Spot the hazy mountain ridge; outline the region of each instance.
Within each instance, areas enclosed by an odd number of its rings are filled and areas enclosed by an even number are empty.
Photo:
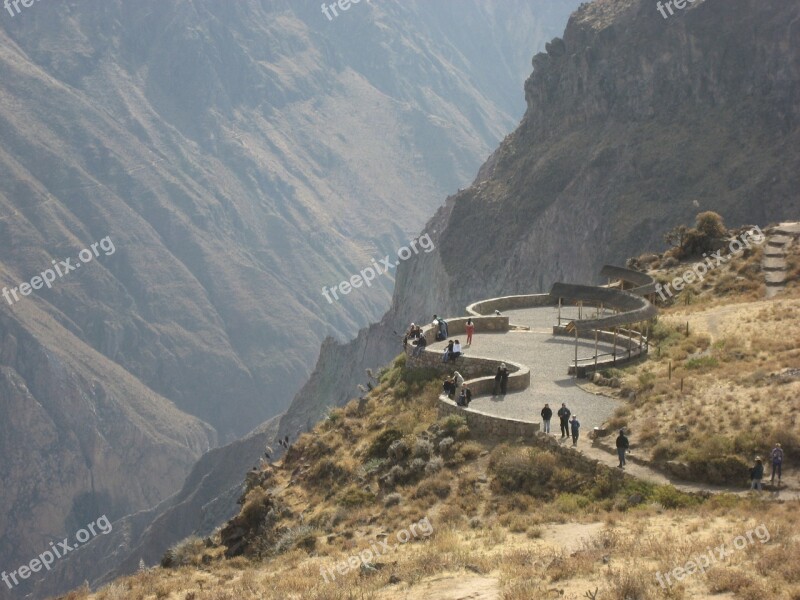
[[[328,23],[316,3],[254,2],[225,5],[209,1],[137,2],[87,0],[81,3],[38,3],[15,16],[0,19],[0,160],[5,175],[0,182],[0,285],[12,288],[107,235],[117,250],[12,306],[0,301],[3,349],[0,416],[8,426],[0,437],[2,455],[38,456],[48,442],[27,432],[48,429],[58,461],[9,462],[4,478],[1,562],[15,565],[101,511],[113,518],[153,505],[176,489],[195,458],[219,440],[230,441],[283,409],[304,379],[325,335],[345,337],[386,309],[392,280],[388,277],[332,306],[318,293],[402,245],[444,194],[463,184],[500,137],[514,126],[513,99],[525,69],[513,65],[552,34],[553,23],[538,24],[529,3],[520,1],[498,10],[488,1],[362,5]],[[65,372],[72,373],[68,420],[60,418]],[[95,415],[103,401],[113,406],[113,423]],[[36,400],[11,399],[24,384]],[[102,400],[93,381],[101,382],[109,400]],[[65,368],[45,358],[63,355]],[[31,340],[21,351],[15,349],[19,339]]]

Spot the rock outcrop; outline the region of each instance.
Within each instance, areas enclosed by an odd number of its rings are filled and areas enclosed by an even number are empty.
[[[483,297],[547,291],[553,281],[594,281],[603,262],[619,262],[659,245],[662,230],[693,219],[698,210],[717,210],[730,224],[778,221],[800,209],[796,194],[800,184],[800,40],[797,27],[800,5],[776,0],[734,0],[730,2],[699,2],[665,21],[649,0],[599,0],[582,6],[571,18],[564,34],[533,59],[534,71],[524,86],[529,107],[518,129],[507,137],[482,168],[472,186],[448,199],[426,226],[437,251],[416,257],[400,267],[392,306],[379,325],[368,328],[349,344],[325,344],[310,382],[341,382],[341,388],[310,383],[301,389],[281,423],[281,431],[294,433],[327,406],[351,399],[364,368],[374,368],[400,352],[399,340],[388,333],[405,329],[410,322],[428,322],[434,314],[461,314],[465,305]],[[341,356],[349,357],[342,372]]]

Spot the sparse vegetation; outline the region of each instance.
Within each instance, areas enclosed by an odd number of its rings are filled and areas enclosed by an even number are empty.
[[[439,418],[436,400],[440,383],[431,373],[408,370],[402,356],[384,370],[369,393],[368,410],[358,411],[358,400],[332,410],[314,430],[300,437],[278,465],[249,482],[239,515],[207,540],[189,539],[165,555],[169,569],[148,569],[91,594],[84,588],[69,597],[206,600],[299,597],[317,600],[360,598],[427,597],[418,583],[444,579],[453,588],[474,581],[493,582],[503,600],[550,598],[555,587],[566,597],[609,599],[691,598],[723,593],[738,598],[800,598],[800,566],[785,557],[800,555],[800,527],[794,518],[796,502],[783,504],[725,494],[705,497],[647,483],[540,440],[486,441],[472,434],[464,418],[456,415]],[[739,288],[736,277],[751,277],[756,259],[754,252],[694,285],[691,305],[676,299],[652,326],[650,360],[602,374],[620,380],[624,401],[607,426],[628,429],[637,454],[706,482],[745,485],[752,458],[780,440],[789,460],[800,460],[797,423],[800,380],[780,373],[800,361],[799,295],[791,285],[780,299],[766,304]],[[769,544],[753,543],[721,565],[662,590],[654,576],[686,563],[687,558],[751,529],[755,523],[765,523],[773,535]],[[371,568],[357,568],[326,582],[320,572],[401,531],[428,515],[435,534],[400,546],[390,555],[378,557]],[[711,217],[702,226],[708,240],[718,235]],[[657,273],[667,279],[682,269],[678,266]],[[664,266],[663,258],[648,257],[648,264]],[[242,544],[234,554],[230,545]]]

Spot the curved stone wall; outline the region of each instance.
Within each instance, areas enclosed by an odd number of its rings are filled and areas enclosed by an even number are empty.
[[[601,270],[601,275],[612,279],[616,279],[631,285],[627,290],[623,285],[622,289],[638,296],[647,296],[655,293],[657,281],[651,276],[646,273],[612,265],[605,265]]]

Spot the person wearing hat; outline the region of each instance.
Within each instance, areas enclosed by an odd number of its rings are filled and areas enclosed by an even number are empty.
[[[625,430],[621,429],[618,436],[616,440],[616,446],[618,454],[619,460],[619,468],[624,468],[626,463],[625,455],[629,447],[629,442],[628,438],[624,435],[624,431]]]
[[[573,415],[570,422],[572,438],[573,442],[573,446],[576,446],[578,441],[580,424],[577,419],[577,415]]]
[[[751,482],[751,489],[756,489],[760,491],[762,490],[762,481],[764,468],[762,462],[761,458],[757,456],[755,459],[755,463],[753,467],[750,472]]]
[[[776,443],[771,453],[771,463],[772,467],[771,472],[771,483],[774,483],[775,475],[777,471],[778,479],[778,484],[780,487],[781,479],[781,470],[783,458],[783,451],[780,443]]]

